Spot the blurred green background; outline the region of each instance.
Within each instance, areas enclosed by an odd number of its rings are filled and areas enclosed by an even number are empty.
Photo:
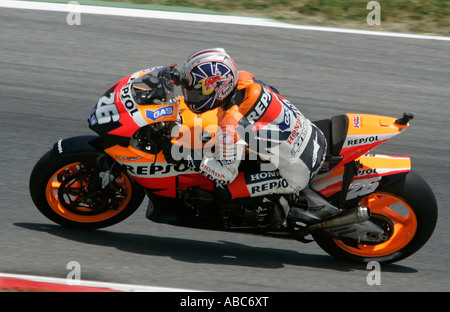
[[[381,25],[367,25],[366,17],[374,8],[367,9],[368,0],[111,0],[119,2],[128,2],[140,4],[150,4],[205,9],[228,14],[238,14],[263,17],[267,17],[285,22],[309,25],[331,26],[388,31],[394,31],[427,34],[450,35],[450,0],[380,0]]]

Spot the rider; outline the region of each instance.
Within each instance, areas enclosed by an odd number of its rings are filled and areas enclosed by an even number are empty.
[[[221,47],[197,51],[187,58],[180,72],[180,82],[185,102],[190,110],[195,113],[202,113],[218,108],[217,115],[222,132],[218,137],[218,155],[214,157],[199,155],[192,150],[182,161],[195,170],[201,172],[216,182],[218,192],[229,199],[263,197],[270,194],[290,194],[295,196],[279,196],[279,198],[297,198],[300,191],[307,187],[311,178],[318,172],[325,158],[326,140],[322,132],[313,124],[292,104],[278,93],[276,89],[255,78],[250,72],[238,71],[233,59]],[[261,168],[244,168],[244,171],[239,171],[239,166],[247,159],[262,161]],[[289,211],[289,205],[283,204],[276,224],[282,223]],[[165,155],[172,161],[170,154],[166,149]]]

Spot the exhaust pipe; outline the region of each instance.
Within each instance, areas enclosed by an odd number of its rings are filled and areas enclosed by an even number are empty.
[[[310,225],[306,227],[300,231],[301,235],[306,235],[310,232],[314,230],[330,228],[339,226],[343,226],[351,224],[364,222],[370,219],[370,212],[368,207],[363,206],[359,206],[352,209],[344,211],[344,212],[324,221]]]

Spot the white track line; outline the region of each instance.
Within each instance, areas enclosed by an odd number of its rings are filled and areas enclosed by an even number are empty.
[[[128,292],[198,292],[195,290],[163,287],[136,285],[116,283],[101,282],[93,281],[80,280],[75,284],[71,284],[75,286],[92,287],[105,288],[119,291]],[[75,282],[74,280],[70,280],[63,278],[57,278],[40,276],[16,274],[0,273],[0,278],[12,278],[31,281],[35,282],[54,283],[52,284],[71,285],[69,282]]]
[[[364,35],[389,37],[432,40],[450,41],[450,37],[440,36],[433,36],[403,33],[364,30],[340,28],[315,26],[295,25],[259,18],[225,15],[214,15],[195,13],[170,12],[125,8],[106,7],[102,6],[80,5],[79,9],[79,13],[130,17],[143,18],[164,19],[195,22],[222,23],[239,25],[268,27],[303,30]],[[0,7],[22,9],[43,10],[48,11],[67,12],[74,7],[68,4],[22,1],[4,0],[0,0]]]

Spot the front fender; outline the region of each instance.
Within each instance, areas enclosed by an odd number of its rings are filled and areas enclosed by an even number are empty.
[[[64,155],[78,153],[103,152],[100,146],[101,137],[94,135],[81,135],[83,136],[78,136],[62,139],[61,139],[54,144],[53,149],[55,153],[62,156]]]
[[[61,157],[77,154],[79,161],[88,165],[101,171],[109,169],[114,161],[110,156],[105,153],[102,147],[102,140],[99,136],[93,135],[81,135],[83,136],[78,136],[61,139],[54,144],[53,149],[53,153]]]

